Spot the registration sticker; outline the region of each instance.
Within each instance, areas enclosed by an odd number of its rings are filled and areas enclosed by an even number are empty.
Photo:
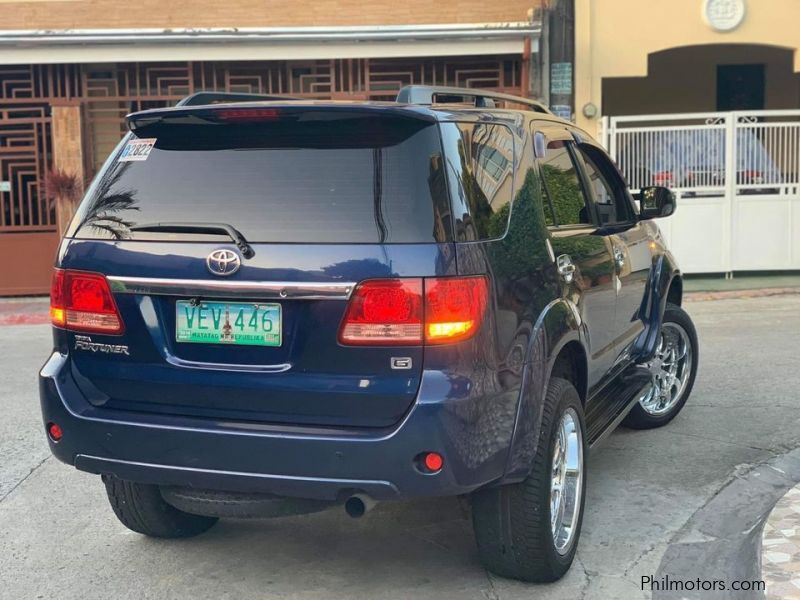
[[[145,161],[148,157],[157,140],[154,138],[144,138],[140,139],[130,140],[123,149],[117,162]]]

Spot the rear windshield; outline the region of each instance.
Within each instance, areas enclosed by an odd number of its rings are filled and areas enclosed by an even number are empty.
[[[137,226],[164,222],[227,223],[240,231],[249,242],[352,243],[418,243],[451,240],[451,228],[437,124],[400,117],[336,117],[320,114],[266,122],[185,124],[160,123],[137,129],[92,185],[67,234],[79,238],[124,239],[215,239],[213,235],[132,231]]]

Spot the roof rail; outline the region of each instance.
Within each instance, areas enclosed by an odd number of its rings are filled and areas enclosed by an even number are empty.
[[[526,98],[488,90],[473,88],[464,88],[440,86],[410,85],[402,88],[397,95],[396,102],[421,105],[432,105],[450,98],[474,98],[475,106],[491,108],[495,106],[494,100],[500,100],[529,106],[533,111],[548,114],[553,114],[544,104],[538,101]]]
[[[298,100],[300,99],[286,96],[243,93],[215,92],[216,91],[200,91],[185,97],[178,102],[175,106],[195,106],[218,103],[252,102],[278,100]]]

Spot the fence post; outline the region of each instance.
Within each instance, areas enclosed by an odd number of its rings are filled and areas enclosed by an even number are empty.
[[[725,200],[729,226],[727,230],[727,240],[724,241],[725,251],[724,261],[726,274],[726,278],[732,278],[732,262],[735,242],[734,237],[736,229],[736,212],[735,202],[737,178],[737,151],[736,136],[737,130],[736,126],[739,116],[739,112],[730,112],[725,117]]]
[[[600,142],[607,151],[609,147],[608,144],[608,117],[604,116],[599,120],[598,125],[598,136]]]

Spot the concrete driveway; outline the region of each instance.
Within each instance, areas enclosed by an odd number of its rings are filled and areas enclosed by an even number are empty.
[[[40,420],[35,374],[49,352],[49,327],[24,325],[0,327],[0,598],[325,598],[503,599],[508,598],[636,598],[650,595],[640,590],[641,576],[655,575],[665,552],[686,522],[730,480],[759,464],[800,445],[798,335],[800,331],[800,295],[775,297],[687,303],[687,309],[698,324],[701,346],[701,368],[693,394],[683,413],[667,428],[649,432],[617,431],[590,457],[587,511],[577,561],[564,581],[548,586],[530,586],[490,576],[478,564],[468,513],[455,499],[381,505],[361,520],[353,521],[338,511],[270,521],[223,521],[204,536],[186,541],[153,541],[128,531],[112,516],[100,478],[78,472],[50,458]]]

